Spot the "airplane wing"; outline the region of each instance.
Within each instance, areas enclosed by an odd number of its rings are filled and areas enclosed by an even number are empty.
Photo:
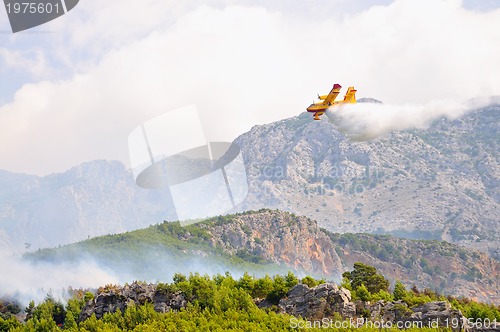
[[[334,84],[333,88],[332,89],[329,94],[328,94],[324,100],[323,104],[327,105],[331,105],[332,104],[339,93],[341,88],[340,84]]]

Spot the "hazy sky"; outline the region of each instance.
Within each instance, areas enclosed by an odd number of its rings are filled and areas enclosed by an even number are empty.
[[[367,1],[327,0],[235,1],[158,0],[122,1],[81,0],[77,7],[64,16],[40,27],[16,34],[11,34],[4,8],[0,8],[0,169],[41,175],[61,171],[85,161],[96,159],[116,159],[128,163],[127,139],[130,132],[144,121],[168,111],[191,104],[197,105],[209,140],[231,140],[253,126],[296,115],[304,111],[318,93],[327,93],[334,83],[357,87],[357,97],[373,97],[395,105],[417,104],[500,94],[500,1],[419,0]]]

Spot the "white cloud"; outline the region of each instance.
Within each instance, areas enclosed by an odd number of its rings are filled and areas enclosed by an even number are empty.
[[[8,67],[29,72],[32,76],[40,77],[45,74],[45,75],[49,74],[46,71],[46,60],[44,54],[41,50],[27,51],[25,52],[17,50],[13,51],[5,48],[0,48],[0,61],[5,62],[5,65]]]
[[[222,1],[215,6],[200,6],[195,2],[128,1],[118,4],[93,0],[85,0],[69,14],[72,20],[55,20],[52,29],[65,32],[53,35],[53,51],[47,51],[70,70],[63,80],[49,80],[24,86],[16,93],[14,101],[0,107],[0,139],[3,143],[0,147],[0,168],[38,174],[60,171],[84,161],[98,158],[128,160],[127,137],[131,130],[147,119],[180,106],[196,103],[202,117],[210,140],[231,140],[253,125],[292,116],[303,111],[317,93],[326,93],[333,83],[357,86],[358,97],[369,96],[391,103],[426,103],[435,100],[468,98],[500,93],[500,43],[500,11],[473,12],[463,9],[459,0],[398,0],[387,6],[377,6],[352,15],[317,15],[313,12],[282,11],[280,6],[271,9],[242,5],[225,6]],[[137,5],[146,6],[143,13]]]

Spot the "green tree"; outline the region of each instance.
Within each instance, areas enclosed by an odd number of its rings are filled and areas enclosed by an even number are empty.
[[[255,279],[246,272],[244,274],[239,280],[237,284],[238,287],[246,291],[247,293],[252,294],[254,287],[255,283]]]
[[[67,330],[77,330],[77,324],[74,317],[72,312],[70,311],[68,311],[66,315],[66,317],[64,321],[64,328]]]
[[[273,281],[270,277],[270,276],[266,274],[265,277],[256,280],[252,296],[254,298],[265,298],[273,289]]]
[[[15,329],[17,329],[21,327],[21,323],[13,316],[11,316],[11,317],[7,319],[2,319],[4,318],[0,317],[0,332],[6,332],[11,331]]]
[[[180,273],[176,273],[175,275],[174,273],[173,280],[174,284],[176,284],[187,281],[187,280],[186,276]]]
[[[343,288],[347,289],[352,292],[353,290],[350,280],[344,276],[345,274],[344,272],[343,277],[340,286]]]
[[[356,295],[358,299],[363,301],[367,301],[371,300],[371,295],[370,293],[364,284],[361,284],[360,286],[356,288]]]
[[[376,268],[359,262],[354,263],[354,270],[349,272],[349,271],[344,272],[342,276],[350,281],[352,288],[356,289],[364,284],[368,291],[373,294],[377,293],[381,290],[388,292],[389,290],[389,281],[383,276],[377,273]]]
[[[491,321],[497,320],[498,322],[500,319],[500,307],[497,308],[492,304],[489,305],[480,303],[472,302],[467,303],[463,308],[463,313],[466,317],[474,319],[476,321],[483,321],[483,322],[487,319]]]
[[[63,305],[59,301],[55,301],[53,297],[49,294],[46,298],[45,301],[34,307],[34,302],[30,304],[26,311],[30,315],[26,322],[30,322],[34,327],[36,331],[57,331],[58,329],[57,325],[62,325],[64,321],[66,313]]]
[[[393,296],[395,301],[402,300],[406,297],[408,293],[405,287],[401,282],[402,281],[397,280],[394,287]]]
[[[73,295],[73,298],[69,299],[66,305],[66,315],[67,315],[71,312],[73,319],[77,319],[78,318],[81,311],[86,302],[87,302],[94,298],[94,296],[91,292],[87,292],[84,294],[82,293]]]
[[[310,276],[305,276],[305,277],[301,279],[301,283],[306,285],[311,288],[317,286],[317,283],[315,279]]]
[[[286,287],[287,285],[288,290],[292,288],[293,287],[298,284],[298,278],[290,271],[289,270],[287,274],[285,277]]]
[[[94,313],[92,316],[79,324],[80,329],[83,331],[89,331],[96,332],[100,330],[100,326],[102,325],[102,321],[97,319]]]
[[[202,276],[197,273],[190,275],[188,281],[191,285],[193,294],[193,298],[194,298],[196,302],[200,304],[201,308],[209,307],[213,307],[213,301],[214,293],[216,290],[216,282],[207,275]]]
[[[284,297],[287,293],[289,289],[285,280],[286,279],[279,275],[275,275],[273,281],[272,286],[272,290],[268,293],[266,298],[273,304],[278,304],[280,299]]]
[[[387,302],[393,301],[393,295],[390,293],[383,290],[380,290],[378,293],[372,294],[371,300],[376,301],[383,300]]]
[[[33,300],[32,299],[29,303],[28,307],[25,309],[26,315],[25,321],[27,321],[32,318],[35,308],[35,304]]]
[[[86,292],[84,296],[84,304],[94,299],[94,294],[93,294],[90,292]]]

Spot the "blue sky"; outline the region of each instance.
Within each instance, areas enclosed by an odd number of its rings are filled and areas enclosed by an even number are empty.
[[[500,8],[500,1],[496,0],[464,0],[463,2],[463,6],[468,9],[476,10],[481,11],[487,11],[494,10]]]
[[[301,113],[318,93],[326,93],[333,83],[356,86],[359,97],[374,97],[395,105],[463,99],[500,94],[500,1],[421,0],[369,1],[326,0],[238,1],[156,0],[108,2],[97,0],[82,0],[76,8],[60,18],[37,28],[16,34],[11,34],[5,10],[0,11],[0,140],[5,143],[0,146],[0,169],[37,174],[59,172],[84,161],[95,159],[117,159],[128,163],[127,136],[134,128],[152,117],[185,105],[196,104],[206,128],[209,140],[231,140],[254,125],[274,121]]]

